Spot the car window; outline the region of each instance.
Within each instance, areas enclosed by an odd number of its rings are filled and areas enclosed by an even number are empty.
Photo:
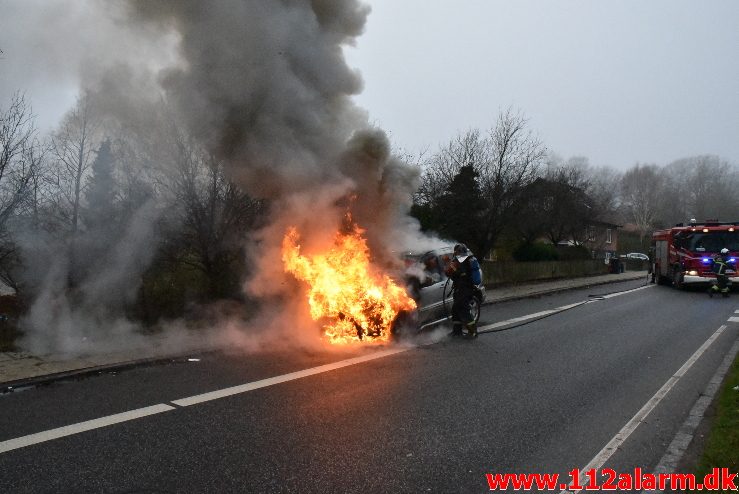
[[[439,255],[439,259],[442,267],[445,272],[453,259],[453,255],[450,253],[443,253]]]
[[[436,255],[431,253],[423,257],[422,261],[424,268],[425,272],[430,276],[434,274],[441,275],[441,268],[439,264],[439,261]]]
[[[707,233],[699,232],[686,234],[682,237],[682,241],[679,246],[686,248],[695,252],[717,253],[723,248],[727,248],[730,250],[739,250],[739,232],[717,231]]]

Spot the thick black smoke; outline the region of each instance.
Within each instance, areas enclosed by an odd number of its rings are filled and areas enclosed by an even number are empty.
[[[78,63],[59,71],[77,71],[81,89],[110,126],[150,137],[151,148],[166,131],[157,127],[161,101],[194,140],[224,162],[229,176],[252,196],[266,199],[271,206],[267,226],[248,240],[249,264],[253,266],[251,279],[244,286],[254,296],[282,296],[281,324],[268,308],[263,319],[273,326],[290,326],[291,286],[283,272],[279,250],[287,226],[299,228],[307,250],[330,244],[348,209],[367,234],[373,254],[384,265],[419,238],[417,226],[406,216],[418,171],[393,157],[387,135],[369,124],[367,113],[351,100],[363,89],[360,74],[348,66],[342,50],[362,33],[370,8],[358,0],[129,0],[123,3],[91,2],[88,10],[78,9],[69,15],[59,14],[58,26],[64,26],[59,38],[45,34],[44,39],[84,50],[83,43],[70,41],[78,31],[87,34],[90,57],[76,51],[70,57]],[[54,265],[58,272],[36,281],[42,285],[41,296],[31,311],[30,332],[35,348],[54,349],[54,344],[43,346],[47,329],[60,324],[68,342],[83,334],[75,328],[105,325],[106,311],[99,311],[106,283],[110,282],[117,293],[135,293],[138,273],[148,264],[157,241],[152,223],[157,220],[149,205],[127,227],[135,246],[128,246],[140,255],[132,277],[123,272],[131,267],[131,259],[114,248],[103,258],[109,268],[83,282],[81,302],[72,304],[63,294],[66,259],[59,254]],[[50,300],[56,310],[48,312]],[[56,3],[53,10],[63,12]]]
[[[211,2],[170,0],[154,2],[141,0],[130,2],[132,21],[156,24],[159,29],[174,31],[180,40],[178,50],[181,60],[179,66],[162,70],[157,76],[168,98],[188,125],[190,131],[230,164],[232,175],[253,193],[272,198],[312,188],[317,184],[341,179],[341,171],[334,164],[353,132],[367,125],[365,113],[350,101],[362,88],[360,76],[345,64],[341,46],[352,42],[362,31],[369,9],[358,1],[226,0]]]
[[[319,234],[306,242],[325,242],[340,224],[348,203],[355,220],[366,230],[377,257],[386,257],[403,247],[397,243],[409,226],[404,219],[418,172],[392,156],[388,139],[382,131],[370,127],[365,111],[357,107],[350,98],[363,88],[359,74],[347,66],[342,49],[362,33],[370,8],[356,0],[285,0],[265,2],[260,0],[226,0],[217,2],[132,0],[131,20],[173,31],[179,39],[180,64],[159,72],[160,85],[194,135],[229,164],[230,175],[251,193],[272,200],[274,217],[260,238],[261,259],[273,259],[287,224],[294,224],[304,231]],[[265,266],[256,276],[259,281],[250,285],[263,292],[266,279],[280,278],[280,266]]]

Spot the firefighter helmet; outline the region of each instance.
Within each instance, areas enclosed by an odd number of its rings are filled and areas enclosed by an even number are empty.
[[[729,252],[730,251],[726,248],[722,248],[724,249],[721,249],[720,253],[723,255],[727,255]]]
[[[468,250],[465,244],[456,244],[454,247],[454,255],[457,256],[462,256],[467,254]]]

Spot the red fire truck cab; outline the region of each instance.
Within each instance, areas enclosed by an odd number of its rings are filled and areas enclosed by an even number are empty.
[[[653,233],[653,255],[656,280],[658,284],[671,284],[680,289],[687,285],[706,284],[716,279],[713,269],[713,259],[724,247],[729,250],[730,264],[734,270],[728,274],[732,283],[739,283],[739,278],[736,272],[736,260],[739,256],[739,222],[725,223],[707,221],[703,223],[692,222],[687,225],[679,224],[672,228],[657,231]]]

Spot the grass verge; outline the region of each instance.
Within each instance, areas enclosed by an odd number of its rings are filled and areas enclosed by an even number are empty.
[[[728,468],[730,472],[739,472],[739,355],[734,361],[730,370],[725,379],[717,401],[715,414],[702,456],[697,467],[697,479],[711,472],[713,468]],[[721,491],[725,492],[737,492],[735,491]]]

